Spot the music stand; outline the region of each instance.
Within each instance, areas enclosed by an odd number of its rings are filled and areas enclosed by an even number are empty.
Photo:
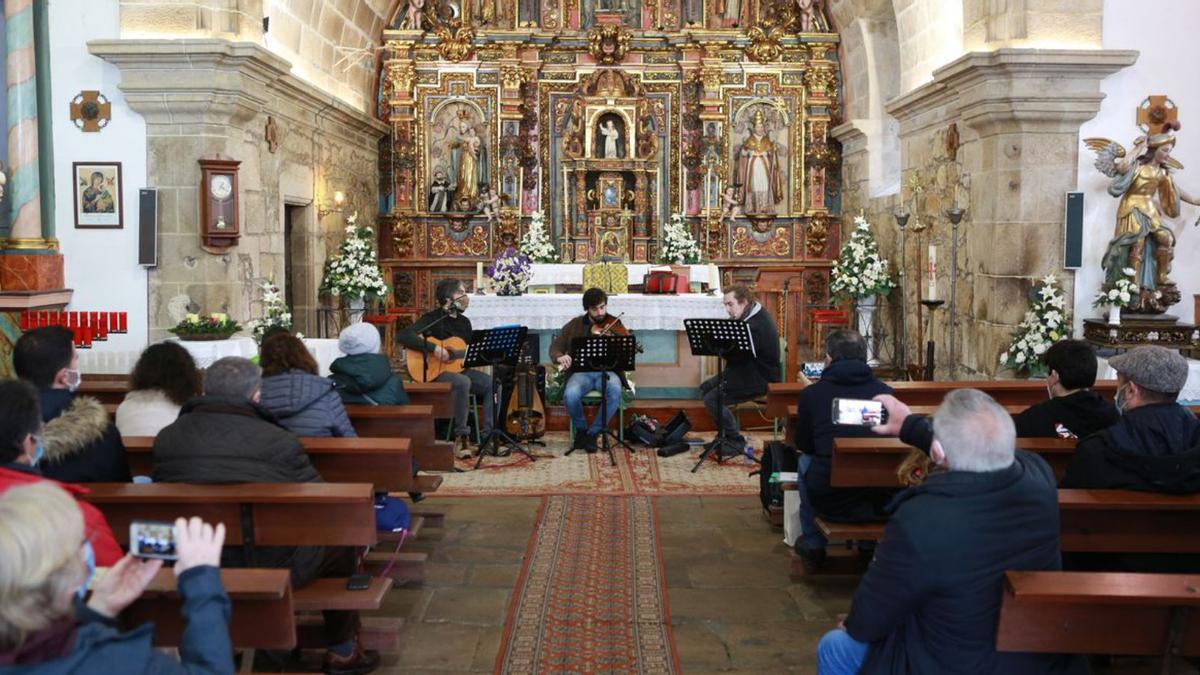
[[[487,435],[480,441],[479,456],[474,468],[478,469],[486,455],[499,456],[499,447],[505,447],[523,454],[532,461],[536,461],[534,457],[514,439],[505,432],[502,419],[503,411],[498,383],[497,370],[500,365],[515,366],[520,351],[519,347],[524,340],[527,330],[526,326],[509,325],[499,326],[489,330],[473,330],[471,341],[464,359],[464,367],[473,367],[487,365],[492,366],[492,378],[493,424]]]
[[[717,393],[717,407],[720,412],[724,407],[725,373],[723,364],[725,359],[734,354],[745,353],[756,355],[755,347],[748,323],[739,319],[685,319],[684,324],[692,354],[696,356],[718,356]],[[705,448],[691,471],[695,473],[713,450],[719,448],[726,435],[723,420],[723,414],[718,414],[716,422],[718,427],[716,441],[710,446]],[[723,463],[724,459],[718,450],[717,455],[718,463]]]
[[[573,372],[601,372],[601,384],[600,389],[601,401],[599,414],[605,422],[599,438],[602,442],[601,449],[609,455],[612,465],[617,466],[610,442],[624,447],[632,453],[633,448],[613,434],[608,428],[607,385],[610,372],[622,372],[636,370],[635,357],[637,347],[634,335],[593,335],[573,338],[571,342],[570,355]],[[571,454],[576,449],[572,447],[565,455]]]

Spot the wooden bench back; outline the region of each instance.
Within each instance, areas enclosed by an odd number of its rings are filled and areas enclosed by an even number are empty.
[[[910,406],[938,406],[947,392],[963,388],[974,388],[986,392],[1002,405],[1024,407],[1046,400],[1047,396],[1044,380],[990,380],[983,381],[907,382],[887,382],[895,391],[896,396]],[[769,383],[768,388],[766,413],[768,417],[784,417],[788,405],[795,405],[800,391],[805,387],[802,383],[793,382]],[[1099,393],[1110,400],[1114,397],[1117,386],[1116,380],[1098,380],[1093,388]]]
[[[379,491],[409,491],[413,486],[411,441],[406,438],[347,438],[301,437],[300,440],[314,467],[327,483],[371,483]],[[130,469],[134,475],[152,475],[154,437],[125,437],[123,440]]]
[[[240,649],[290,649],[296,646],[297,639],[290,574],[288,569],[222,569],[220,573],[223,586],[233,605],[229,628],[233,646]],[[181,614],[182,600],[177,591],[177,580],[172,570],[164,569],[159,571],[136,601],[121,614],[131,626],[153,621],[155,625],[153,637],[155,646],[180,646],[186,624]]]
[[[211,523],[225,523],[227,544],[249,546],[368,546],[376,544],[372,483],[250,483],[227,485],[94,483],[86,485],[90,492],[82,497],[103,511],[119,544],[128,545],[130,522],[144,520],[173,522],[177,517],[198,516]]]
[[[897,470],[904,459],[913,449],[896,438],[834,438],[834,449],[832,458],[831,483],[832,487],[898,487]],[[1061,479],[1066,467],[1074,453],[1077,441],[1070,439],[1046,438],[1018,438],[1017,447],[1038,454],[1049,463],[1057,479]]]
[[[996,641],[997,651],[1017,652],[1134,655],[1156,656],[1167,654],[1173,619],[1179,623],[1179,631],[1173,645],[1181,656],[1200,656],[1200,622],[1190,621],[1182,610],[1200,608],[1200,575],[1010,571],[1006,573]]]
[[[1176,553],[1200,553],[1200,495],[1170,495],[1120,490],[1085,490],[1063,489],[1058,492],[1060,508],[1062,550],[1072,552]]]

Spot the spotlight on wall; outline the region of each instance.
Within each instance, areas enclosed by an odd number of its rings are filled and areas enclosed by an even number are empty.
[[[346,198],[344,192],[340,191],[334,191],[332,203],[318,208],[318,218],[322,218],[329,214],[342,212],[346,202]]]

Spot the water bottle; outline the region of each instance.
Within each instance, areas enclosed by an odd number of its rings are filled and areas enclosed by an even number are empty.
[[[756,463],[753,446],[751,445],[746,445],[744,449],[744,464],[751,465]]]

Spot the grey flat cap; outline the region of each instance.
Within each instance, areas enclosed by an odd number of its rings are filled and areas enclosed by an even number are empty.
[[[1175,394],[1181,391],[1186,383],[1189,371],[1187,360],[1176,351],[1159,346],[1140,346],[1108,359],[1109,365],[1121,374],[1141,387],[1155,392]]]

